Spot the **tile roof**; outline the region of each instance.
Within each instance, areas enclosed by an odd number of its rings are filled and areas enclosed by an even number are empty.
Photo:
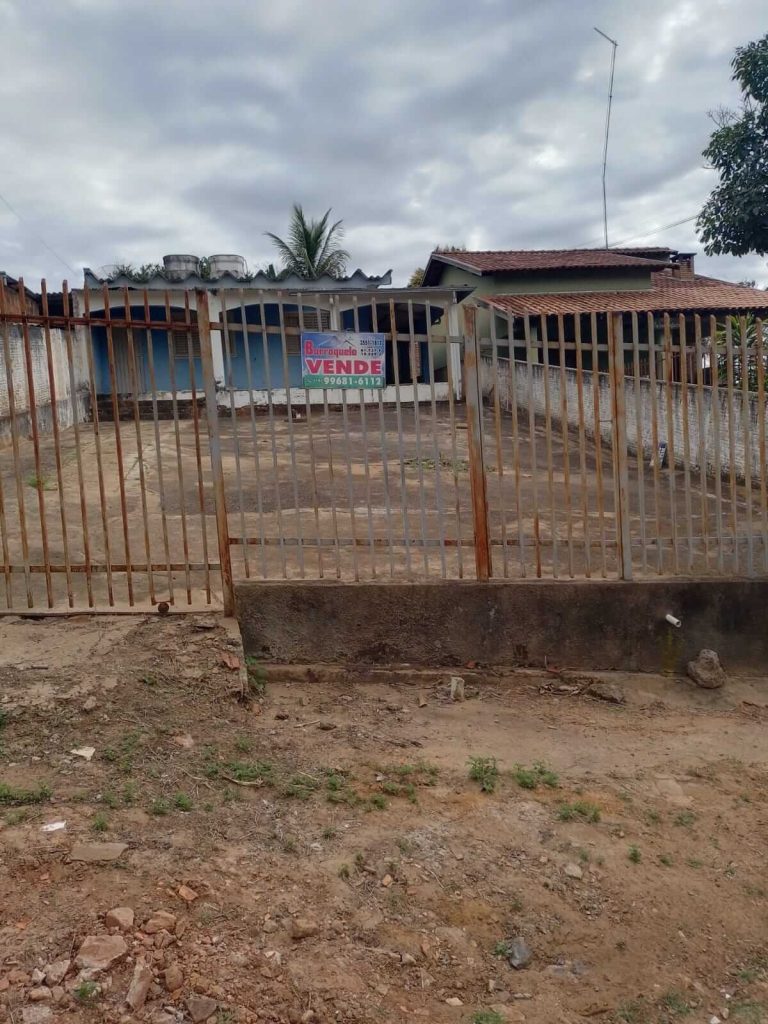
[[[644,290],[554,293],[503,294],[483,296],[483,300],[497,309],[517,315],[564,314],[602,312],[683,312],[689,310],[753,310],[768,311],[768,292],[699,275],[691,279],[680,279],[665,271],[652,274],[653,286]]]
[[[632,255],[630,250],[602,249],[526,250],[433,252],[430,258],[481,274],[508,271],[535,271],[568,269],[658,267],[662,259],[650,259]]]

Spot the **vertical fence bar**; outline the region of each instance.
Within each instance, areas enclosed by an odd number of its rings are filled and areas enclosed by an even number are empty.
[[[189,540],[186,511],[186,499],[178,404],[178,393],[176,373],[176,355],[172,322],[172,317],[169,292],[165,290],[164,295],[167,328],[166,334],[169,368],[169,378],[174,429],[176,454],[177,474],[179,489],[179,500],[186,593],[188,606],[192,604]]]
[[[444,524],[444,510],[442,494],[442,456],[439,448],[438,437],[438,418],[434,375],[435,377],[433,342],[431,327],[431,306],[428,299],[425,303],[425,320],[427,343],[427,364],[430,386],[430,397],[432,424],[433,456],[435,463],[435,494],[438,523],[438,531],[441,577],[446,578],[447,573]]]
[[[394,577],[394,543],[392,523],[387,446],[387,436],[383,396],[383,388],[378,388],[378,401],[383,480],[386,519],[387,529],[390,576]],[[375,297],[371,302],[372,329],[374,333],[379,333],[378,312]]]
[[[663,571],[663,546],[661,512],[661,487],[659,457],[658,402],[657,369],[657,360],[655,348],[655,322],[653,313],[648,312],[647,317],[647,329],[649,353],[649,377],[651,401],[652,459],[653,478],[654,482],[654,504],[656,528],[657,563],[657,574],[661,575]]]
[[[154,357],[154,338],[152,328],[146,327],[147,355],[147,364],[151,394],[154,440],[157,462],[158,487],[160,494],[161,527],[163,546],[163,551],[166,562],[169,603],[173,605],[175,601],[173,575],[166,509],[165,477],[163,468],[162,447],[160,433],[158,403]],[[143,301],[145,321],[149,323],[152,319],[147,288],[143,292]]]
[[[673,397],[674,381],[674,362],[670,315],[666,312],[663,316],[663,339],[664,379],[666,394],[666,440],[668,448],[668,459],[667,463],[669,492],[671,538],[673,570],[675,574],[679,574],[679,556],[677,538],[677,506],[676,483],[676,449],[674,435]]]
[[[465,304],[464,311],[465,339],[465,355],[464,362],[471,492],[472,498],[476,575],[478,580],[488,580],[492,574],[492,562],[487,499],[487,483],[484,459],[482,408],[482,394],[479,375],[479,346],[476,327],[476,307]]]
[[[9,543],[8,538],[8,532],[5,509],[4,487],[1,469],[0,472],[0,550],[2,554],[3,571],[6,595],[6,611],[14,607]]]
[[[85,288],[83,294],[84,308],[83,312],[87,322],[86,333],[86,349],[92,410],[92,419],[97,470],[101,517],[104,542],[104,554],[106,569],[108,600],[110,606],[114,605],[111,547],[103,466],[101,439],[101,428],[98,397],[99,393],[96,380],[93,335],[93,325],[90,319],[90,307],[89,290]]]
[[[257,513],[262,573],[262,578],[267,578],[267,554],[265,541],[262,483],[262,478],[259,449],[259,440],[256,422],[253,377],[249,333],[245,303],[244,289],[240,288],[239,296],[240,321],[242,332],[246,373],[246,381],[249,394],[248,406],[251,431],[251,439],[253,447],[254,467],[257,501]],[[262,332],[266,329],[262,321],[261,328]]]
[[[21,311],[21,323],[29,412],[30,425],[34,455],[36,488],[38,499],[38,507],[48,607],[52,608],[54,603],[46,511],[44,492],[44,480],[40,452],[40,443],[36,401],[36,395],[29,329],[26,317],[26,292],[22,278],[18,279],[18,294]]]
[[[304,545],[302,517],[298,486],[298,478],[290,377],[284,316],[284,301],[282,295],[278,295],[278,317],[282,358],[283,375],[286,397],[286,412],[289,440],[289,448],[291,460],[292,480],[296,519],[299,572],[301,579],[305,578]],[[301,304],[301,295],[297,299]]]
[[[127,288],[124,288],[123,304],[126,320],[126,336],[128,351],[129,372],[131,383],[133,413],[136,433],[137,458],[139,473],[140,495],[144,533],[144,545],[146,554],[149,600],[154,605],[156,601],[154,585],[148,513],[146,494],[146,484],[141,426],[141,419],[138,392],[139,385],[136,361],[132,309]]]
[[[198,402],[192,324],[189,296],[189,291],[184,291],[184,304],[185,325],[188,366],[192,403],[192,416],[194,435],[197,481],[198,502],[202,535],[202,546],[205,571],[206,603],[211,604],[211,582],[205,499]],[[214,406],[214,415],[217,415],[217,410]],[[214,400],[215,396],[215,378],[214,380]],[[201,352],[201,368],[202,366],[202,350]],[[205,379],[202,386],[206,387]]]
[[[645,482],[643,425],[640,378],[639,333],[638,314],[632,311],[631,318],[632,348],[633,362],[635,410],[636,458],[636,465],[638,492],[638,509],[641,551],[641,567],[644,575],[647,571],[647,546],[645,512]]]
[[[552,574],[555,579],[559,578],[558,537],[558,530],[554,490],[554,475],[552,437],[552,427],[549,372],[550,368],[549,355],[549,341],[546,315],[542,314],[540,318],[540,326],[543,364],[545,445],[547,468],[547,486],[550,509],[550,519],[552,558]]]
[[[733,534],[733,552],[734,572],[739,573],[738,501],[736,466],[736,423],[734,391],[734,357],[732,327],[732,320],[729,314],[725,323],[726,370],[729,458],[729,476],[732,528]]]
[[[30,567],[29,540],[25,498],[21,473],[21,463],[18,427],[10,343],[10,334],[8,320],[0,319],[5,367],[12,445],[12,451],[21,542],[27,601],[28,608],[34,608],[34,603]],[[0,277],[0,314],[6,314],[6,305],[5,290],[2,277]]]
[[[507,313],[507,332],[509,340],[509,380],[510,410],[512,425],[513,462],[515,489],[515,504],[521,577],[526,579],[527,571],[525,556],[525,533],[523,525],[523,516],[521,488],[520,445],[516,377],[516,368],[514,336],[515,328],[515,318]]]
[[[216,385],[213,364],[208,294],[205,289],[197,289],[196,294],[197,322],[200,341],[201,363],[206,405],[206,418],[209,440],[219,555],[221,570],[224,615],[230,616],[234,614],[235,607],[227,515],[217,403]]]
[[[715,525],[717,544],[717,566],[720,573],[724,572],[724,552],[722,486],[721,447],[721,432],[722,428],[721,419],[719,381],[719,372],[720,368],[717,338],[717,326],[715,318],[712,314],[709,318],[710,342],[710,370],[712,386],[712,404],[715,442],[714,447],[715,511]]]
[[[229,332],[229,324],[228,291],[222,290],[219,295],[221,305],[222,329],[221,333],[225,366],[225,380],[229,398],[235,468],[235,484],[237,495],[240,526],[241,544],[245,577],[250,578],[250,566],[247,540],[248,536],[245,517],[245,505],[241,464],[239,428],[235,397],[235,391],[232,344]]]
[[[58,414],[57,394],[49,318],[49,309],[46,282],[44,278],[41,282],[41,308],[44,319],[43,330],[45,344],[51,413],[54,454],[56,470],[60,517],[68,604],[70,608],[74,607],[73,584],[71,566],[63,475],[61,441]]]
[[[407,311],[409,336],[408,345],[414,417],[414,425],[417,455],[417,472],[419,484],[419,501],[422,548],[425,575],[429,576],[430,571],[428,553],[428,535],[426,519],[426,510],[423,457],[422,452],[420,417],[418,397],[418,374],[419,362],[416,343],[414,338],[415,332],[412,299],[407,301]]]
[[[755,323],[755,348],[757,371],[758,450],[759,454],[761,523],[763,554],[763,570],[768,573],[768,483],[767,479],[768,473],[766,454],[766,401],[765,392],[766,370],[766,359],[764,349],[763,321],[758,318]]]
[[[741,382],[742,423],[744,458],[745,499],[746,515],[747,547],[747,571],[750,576],[754,575],[754,548],[753,525],[752,490],[752,451],[750,421],[749,356],[746,319],[742,314],[739,319],[741,350],[740,356]]]
[[[694,565],[694,551],[693,518],[690,477],[691,447],[690,448],[689,405],[687,371],[688,343],[685,314],[679,314],[678,327],[680,358],[680,379],[681,409],[683,433],[683,463],[684,501],[688,550],[688,571],[692,574]]]
[[[459,479],[456,420],[454,399],[455,385],[453,373],[453,352],[452,348],[455,343],[451,341],[451,316],[446,326],[446,348],[449,418],[451,437],[452,472],[454,489],[454,504],[456,525],[457,547],[457,570],[458,578],[462,579],[464,574],[463,563],[463,545],[461,515],[461,497]]]
[[[267,395],[269,431],[270,435],[272,462],[275,491],[275,507],[281,565],[283,578],[288,578],[285,543],[282,515],[282,504],[280,492],[280,477],[278,465],[276,437],[276,429],[273,398],[273,385],[269,349],[268,327],[266,319],[266,306],[264,300],[263,292],[261,291],[259,301],[260,316],[262,327],[262,339],[264,371]]]
[[[365,392],[364,388],[358,388],[359,406],[362,435],[363,456],[367,509],[367,521],[372,579],[376,579],[377,574],[376,563],[376,551],[374,539],[371,482],[369,459]],[[353,296],[353,323],[354,331],[359,333],[360,329],[358,300],[357,296]]]
[[[701,324],[701,318],[699,314],[694,314],[694,347],[696,367],[696,388],[695,397],[698,437],[698,456],[700,491],[700,508],[702,539],[704,550],[704,566],[708,570],[710,557],[709,544],[706,446],[704,432],[704,407],[703,360]]]
[[[315,530],[317,545],[318,571],[319,578],[324,578],[324,569],[322,547],[322,537],[320,525],[319,502],[312,419],[310,393],[310,389],[305,386],[304,391],[310,466],[310,470]],[[299,340],[299,350],[301,354],[303,344],[302,340],[305,327],[303,301],[299,301],[298,306]],[[315,312],[317,330],[322,330],[321,313],[317,297],[315,297]]]
[[[611,370],[613,422],[613,442],[615,473],[615,500],[617,549],[617,561],[620,578],[630,581],[633,577],[630,524],[628,460],[626,422],[625,373],[623,313],[610,315],[608,321],[609,362]]]
[[[526,359],[528,375],[528,416],[529,438],[531,453],[531,475],[533,510],[533,539],[535,559],[535,568],[537,579],[542,577],[542,566],[540,536],[540,521],[537,456],[535,407],[533,383],[534,379],[534,362],[530,319],[527,314],[524,318],[524,330],[526,346]]]
[[[503,574],[504,578],[508,578],[508,561],[506,515],[504,499],[504,462],[502,446],[501,416],[499,390],[498,344],[495,310],[491,307],[489,311],[490,317],[490,335],[492,350],[492,389],[494,408],[494,417],[496,448],[496,467],[501,535]]]
[[[568,407],[564,324],[563,315],[559,314],[557,318],[560,368],[561,404],[561,432],[563,448],[563,461],[568,558],[568,573],[570,578],[574,578],[574,553],[572,497],[571,492]]]
[[[353,573],[355,581],[359,581],[359,566],[357,548],[357,531],[354,486],[352,472],[352,463],[350,445],[348,409],[346,389],[341,386],[342,425],[344,440],[343,446],[346,465],[347,495],[349,504]]]
[[[578,411],[579,423],[578,427],[581,500],[584,540],[585,577],[591,579],[591,543],[587,470],[584,392],[583,347],[581,328],[581,314],[573,314],[574,332]]]
[[[104,305],[104,315],[107,343],[108,370],[115,437],[115,444],[124,546],[126,569],[126,581],[129,607],[134,605],[134,598],[129,524],[128,520],[122,440],[120,428],[120,414],[113,333],[109,293],[106,283],[101,291]]]
[[[593,413],[594,418],[597,504],[600,536],[601,562],[601,573],[603,579],[607,577],[604,494],[603,483],[602,434],[601,427],[600,404],[599,344],[597,315],[593,312],[590,316],[591,347],[592,355]]]
[[[398,433],[398,448],[400,464],[400,478],[402,517],[405,547],[407,573],[411,573],[412,569],[408,506],[407,487],[405,469],[405,454],[404,450],[400,382],[396,313],[394,300],[390,299],[389,305],[390,319],[390,328],[392,343],[392,352],[395,389],[396,418]]]

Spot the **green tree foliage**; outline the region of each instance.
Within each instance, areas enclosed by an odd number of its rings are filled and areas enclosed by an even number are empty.
[[[708,254],[728,253],[739,256],[753,251],[762,255],[768,253],[768,33],[759,40],[737,48],[732,63],[733,77],[742,90],[742,102],[739,111],[722,109],[711,114],[716,127],[703,154],[709,163],[719,173],[720,181],[705,204],[697,220],[697,228]]]
[[[768,368],[766,364],[768,360],[768,338],[763,334],[760,349],[758,345],[758,327],[756,319],[752,314],[742,318],[733,315],[726,318],[725,322],[718,325],[714,342],[718,380],[722,384],[727,384],[729,375],[729,360],[731,365],[734,386],[740,390],[746,373],[748,391],[757,392],[759,375],[762,370],[764,384],[768,387]],[[728,337],[730,332],[730,361]],[[758,358],[759,349],[763,354]]]
[[[338,279],[344,275],[351,254],[339,245],[343,235],[342,220],[329,224],[330,208],[320,220],[307,219],[300,204],[294,203],[287,241],[270,232],[266,234],[273,242],[281,258],[284,272],[295,274],[305,280],[315,280],[325,274]]]

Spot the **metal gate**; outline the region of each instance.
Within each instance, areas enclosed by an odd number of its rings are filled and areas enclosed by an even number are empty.
[[[28,295],[21,282],[13,292],[0,286],[0,611],[143,610],[163,602],[178,608],[233,607],[233,579],[637,578],[654,574],[768,574],[766,483],[765,362],[762,321],[747,317],[613,313],[516,316],[493,300],[460,306],[455,292],[432,289],[320,293],[249,289],[174,290],[110,289]],[[387,346],[387,386],[365,391],[302,388],[298,352],[300,333],[317,329],[381,331]]]

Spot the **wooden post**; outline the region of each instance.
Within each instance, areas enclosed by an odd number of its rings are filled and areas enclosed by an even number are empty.
[[[217,393],[212,349],[208,292],[199,288],[196,292],[196,302],[206,409],[206,420],[208,433],[213,484],[218,546],[221,569],[224,615],[232,616],[235,610],[233,581],[222,460],[217,403]]]
[[[473,519],[473,525],[476,571],[477,580],[488,580],[492,575],[492,563],[487,500],[487,483],[484,461],[482,410],[482,394],[479,365],[479,345],[476,328],[476,307],[466,303],[464,307],[464,367],[469,463]]]

